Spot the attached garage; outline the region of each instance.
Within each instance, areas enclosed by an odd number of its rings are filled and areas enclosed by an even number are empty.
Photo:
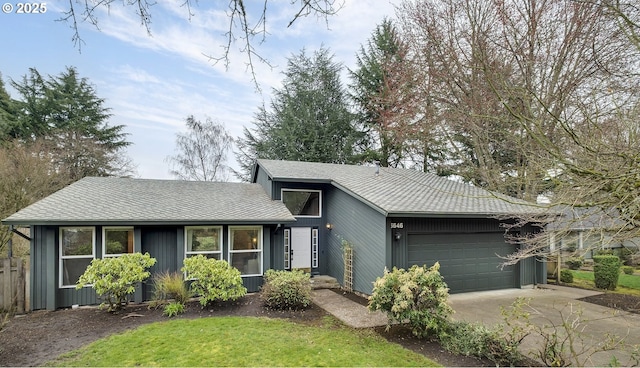
[[[511,266],[500,268],[502,260],[498,257],[515,252],[515,245],[505,242],[503,233],[440,234],[408,234],[407,241],[407,255],[408,267],[415,265],[433,265],[436,261],[440,263],[440,271],[449,287],[451,293],[455,293],[501,289],[519,287],[517,267]]]

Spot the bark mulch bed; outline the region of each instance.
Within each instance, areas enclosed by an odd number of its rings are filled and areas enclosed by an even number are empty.
[[[71,351],[89,343],[112,334],[126,331],[148,323],[167,320],[160,309],[148,309],[146,305],[132,305],[119,314],[111,314],[95,308],[64,309],[51,312],[45,311],[38,311],[11,318],[0,332],[0,366],[39,366],[63,353]],[[258,294],[250,294],[234,302],[217,304],[204,309],[196,302],[189,303],[185,313],[175,318],[198,318],[222,316],[260,316],[272,318],[283,318],[306,325],[323,325],[323,319],[329,314],[313,304],[305,311],[278,311],[265,308],[260,301]],[[374,330],[389,341],[426,356],[445,366],[495,366],[492,362],[453,354],[444,351],[438,343],[416,339],[405,326],[394,326],[388,331],[383,327]],[[637,313],[640,308],[640,298],[621,294],[606,293],[592,297],[583,298],[584,301]],[[366,305],[366,299],[346,292],[345,297]]]

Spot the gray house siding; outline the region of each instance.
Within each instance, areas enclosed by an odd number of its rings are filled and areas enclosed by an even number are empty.
[[[336,187],[326,191],[325,201],[327,221],[334,226],[328,237],[327,252],[327,273],[343,284],[344,268],[342,249],[342,240],[348,241],[353,246],[353,286],[355,291],[367,294],[371,294],[376,278],[383,275],[387,256],[385,239],[386,235],[385,216]]]
[[[100,302],[94,290],[88,286],[77,291],[74,287],[60,288],[59,283],[60,276],[59,271],[59,226],[39,226],[32,226],[31,255],[31,261],[32,269],[39,272],[31,272],[30,288],[31,306],[32,310],[46,309],[51,310],[78,305],[94,305]],[[184,226],[134,226],[134,250],[143,253],[147,252],[158,261],[150,270],[152,275],[162,272],[180,272],[184,259]],[[273,265],[272,236],[275,226],[263,226],[263,270],[278,267]],[[153,293],[152,277],[143,283],[134,294],[132,301],[139,302],[152,299]],[[249,293],[259,291],[264,279],[260,277],[243,277],[243,282]],[[95,258],[102,258],[102,226],[95,226]],[[223,228],[223,259],[227,259],[228,253],[228,228],[226,224]]]
[[[271,198],[275,198],[275,194],[273,191],[273,187],[272,182],[271,180],[263,169],[262,167],[258,167],[258,169],[256,173],[255,182],[255,183],[259,184],[263,188],[265,192],[271,196]]]

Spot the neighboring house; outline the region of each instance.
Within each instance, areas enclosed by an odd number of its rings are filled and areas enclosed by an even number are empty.
[[[612,249],[624,247],[637,250],[640,243],[640,238],[625,238],[621,239],[620,235],[627,226],[615,210],[606,211],[596,208],[569,207],[558,211],[559,215],[557,219],[547,225],[546,230],[549,236],[549,243],[551,252],[559,250],[573,253],[577,256],[592,259],[593,251],[604,249]]]
[[[262,275],[268,269],[305,269],[314,274],[328,274],[343,282],[344,268],[342,245],[344,240],[353,246],[353,290],[370,295],[374,280],[383,274],[385,268],[441,263],[440,270],[453,293],[519,287],[544,282],[545,266],[530,259],[502,269],[500,256],[516,251],[517,246],[506,241],[498,218],[533,211],[527,204],[512,198],[499,197],[478,188],[414,170],[286,161],[258,160],[252,174],[252,183],[222,183],[116,178],[85,178],[2,220],[5,225],[31,225],[31,309],[48,309],[98,303],[92,288],[75,289],[75,282],[92,259],[117,256],[128,252],[147,252],[158,261],[151,273],[180,270],[185,257],[199,254],[226,260],[241,271],[244,283],[250,292],[258,291],[262,283]],[[151,283],[146,283],[135,294],[134,301],[149,300],[152,292]]]

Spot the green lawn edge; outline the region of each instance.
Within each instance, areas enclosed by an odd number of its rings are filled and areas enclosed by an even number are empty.
[[[75,351],[63,355],[46,364],[50,366],[246,366],[280,367],[303,366],[440,366],[435,362],[421,355],[389,342],[372,330],[357,330],[342,326],[307,326],[280,319],[273,319],[262,317],[210,317],[195,319],[179,319],[153,323],[122,333],[103,338]]]

